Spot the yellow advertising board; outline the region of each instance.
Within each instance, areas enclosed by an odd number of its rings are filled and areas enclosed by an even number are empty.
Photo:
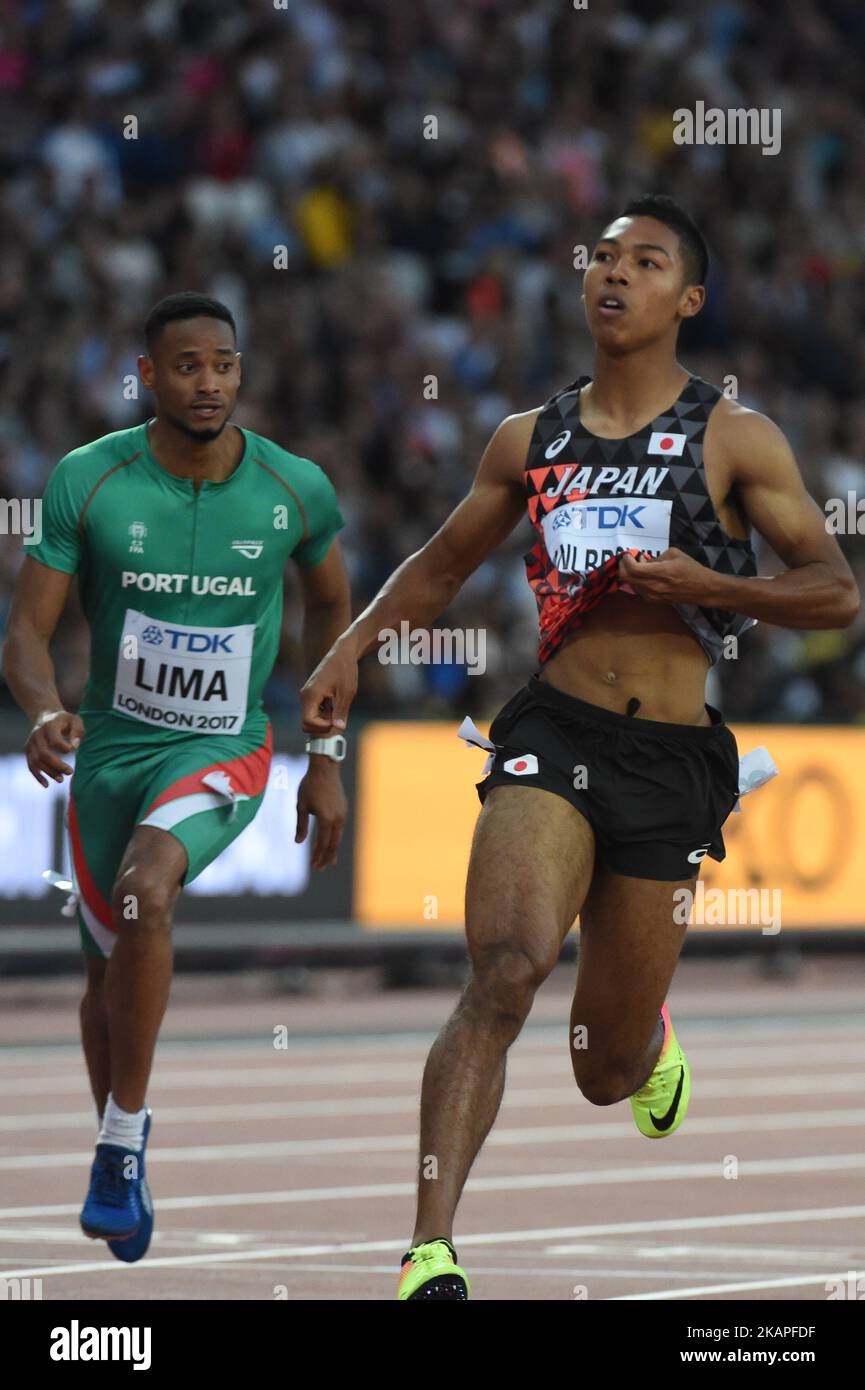
[[[701,874],[702,911],[692,931],[714,930],[736,923],[711,912],[711,900],[732,902],[744,890],[762,890],[767,903],[774,892],[783,927],[819,929],[865,927],[865,735],[861,730],[824,726],[733,725],[740,753],[765,744],[781,774],[742,800],[742,813],[732,813],[723,829],[728,855],[722,864],[705,858]],[[357,807],[354,904],[356,919],[367,928],[463,929],[465,879],[473,830],[480,807],[474,784],[481,779],[486,754],[456,738],[457,720],[452,723],[369,723],[361,736]],[[758,921],[754,916],[738,924],[746,927]]]

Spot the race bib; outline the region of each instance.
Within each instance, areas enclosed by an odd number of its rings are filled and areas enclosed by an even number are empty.
[[[669,547],[672,501],[652,498],[618,498],[589,498],[561,505],[544,517],[541,524],[546,548],[553,565],[561,574],[580,573],[599,567],[616,554],[634,548],[658,556]]]
[[[225,627],[209,627],[161,621],[128,608],[119,645],[113,709],[152,725],[192,732],[239,734],[245,721],[255,623]]]

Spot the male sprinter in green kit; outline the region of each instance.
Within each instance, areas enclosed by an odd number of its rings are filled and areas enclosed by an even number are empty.
[[[151,1239],[153,1211],[143,1169],[151,1113],[144,1102],[158,1030],[167,1004],[172,970],[171,916],[177,895],[253,820],[265,793],[272,752],[271,729],[260,698],[280,647],[285,562],[296,562],[305,605],[303,638],[307,667],[312,669],[351,620],[349,590],[336,534],[344,524],[332,485],[317,465],[229,422],[241,378],[233,318],[225,306],[201,294],[181,293],[162,300],[148,316],[139,374],[157,402],[155,419],[78,448],[58,462],[43,498],[42,542],[30,549],[18,579],[4,650],[4,675],[33,726],[25,747],[30,771],[43,786],[73,771],[63,757],[77,749],[68,818],[88,985],[80,1008],[83,1046],[101,1127],[80,1225],[126,1263],[142,1258]],[[345,743],[337,738],[307,743],[311,763],[299,788],[297,841],[305,840],[310,813],[318,820],[311,864],[320,870],[335,861],[347,807],[338,769]],[[79,715],[62,709],[48,647],[76,573],[91,634],[90,676]]]
[[[504,1087],[506,1055],[578,914],[581,928],[579,971],[569,1029],[570,1062],[582,1094],[594,1105],[629,1100],[638,1131],[654,1140],[675,1134],[689,1105],[689,1068],[664,1004],[686,931],[673,910],[678,890],[693,892],[703,857],[725,858],[721,829],[741,790],[736,738],[705,699],[706,674],[728,643],[759,619],[790,628],[837,628],[851,624],[859,607],[856,580],[804,484],[782,431],[677,363],[677,331],[703,305],[708,259],[702,236],[687,213],[666,196],[646,195],[604,228],[583,281],[586,316],[595,345],[594,377],[579,377],[538,408],[505,418],[488,444],[469,494],[422,549],[407,558],[312,675],[302,691],[303,725],[310,734],[344,731],[362,656],[403,620],[420,627],[430,624],[528,511],[536,542],[525,560],[540,619],[539,669],[491,723],[489,775],[477,785],[482,807],[472,845],[466,892],[466,930],[472,972],[461,999],[430,1052],[423,1079],[417,1218],[401,1268],[399,1299],[463,1301],[470,1291],[452,1243],[454,1215],[467,1175],[497,1115]],[[758,578],[748,531],[754,527],[789,568],[774,577]],[[437,1177],[426,1177],[428,1155],[437,1157]],[[588,1046],[573,1046],[576,1028]]]

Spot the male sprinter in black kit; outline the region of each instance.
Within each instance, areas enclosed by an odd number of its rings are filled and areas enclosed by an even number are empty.
[[[500,710],[489,731],[496,750],[490,774],[477,786],[483,807],[475,830],[467,879],[466,927],[472,974],[455,1011],[431,1049],[423,1078],[420,1153],[438,1157],[438,1180],[419,1180],[417,1223],[400,1275],[400,1299],[466,1299],[469,1284],[451,1243],[453,1217],[467,1174],[497,1114],[504,1086],[505,1058],[579,913],[582,946],[570,1027],[585,1027],[587,1047],[569,1048],[577,1084],[590,1103],[609,1106],[629,1096],[638,1128],[649,1137],[669,1137],[684,1119],[690,1074],[664,1004],[687,928],[674,922],[674,891],[694,888],[702,856],[725,857],[721,826],[738,798],[737,744],[718,711],[705,704],[706,674],[725,642],[760,620],[796,629],[849,626],[859,609],[856,583],[817,506],[807,494],[786,438],[769,419],[730,400],[676,361],[677,329],[703,306],[708,254],[691,218],[666,196],[637,198],[604,230],[585,275],[583,299],[595,346],[594,370],[535,409],[505,418],[483,455],[472,489],[433,538],[402,565],[326,656],[302,690],[303,727],[312,735],[342,731],[357,684],[357,664],[385,628],[429,625],[527,511],[538,537],[526,563],[540,616],[540,671]],[[754,526],[789,568],[772,580],[757,576],[748,525]]]

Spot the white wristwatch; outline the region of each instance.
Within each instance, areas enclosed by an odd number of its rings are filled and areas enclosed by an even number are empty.
[[[347,746],[345,737],[341,734],[325,738],[316,738],[307,740],[305,747],[306,753],[324,754],[337,764],[345,759]]]

